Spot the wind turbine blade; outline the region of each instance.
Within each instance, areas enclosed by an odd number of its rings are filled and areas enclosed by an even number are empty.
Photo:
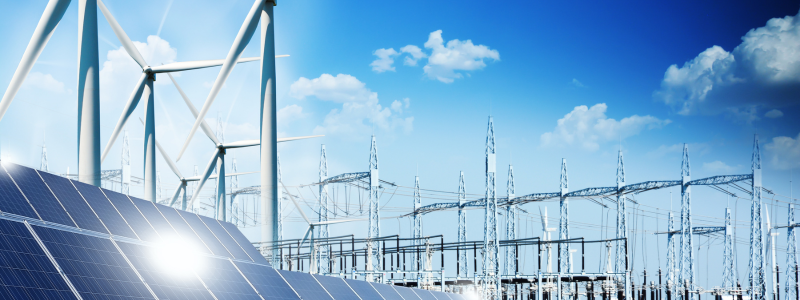
[[[289,193],[285,186],[282,182],[278,183],[281,185],[285,192],[289,197],[296,207],[298,211],[306,222],[310,225],[312,224],[301,208],[299,204],[295,200],[293,195]]]
[[[327,221],[314,223],[313,225],[315,226],[324,225],[334,224],[352,222],[368,220],[367,218],[356,218],[358,219],[353,219],[335,220]]]
[[[137,62],[143,70],[147,68],[148,65],[139,52],[133,43],[110,12],[108,10],[102,1],[103,0],[97,0],[97,5],[100,9],[114,32],[117,37],[128,54]]]
[[[164,158],[174,173],[179,179],[183,179],[183,177],[180,172],[176,165],[173,162],[167,153],[163,149],[158,140],[155,140],[157,148]],[[139,118],[140,122],[144,125],[143,119]]]
[[[145,84],[147,75],[146,73],[143,73],[140,78],[135,89],[132,94],[128,101],[118,122],[114,129],[106,147],[101,157],[101,162],[105,159],[114,143],[115,143],[116,139],[122,131],[128,119],[135,109],[139,102],[141,98]]]
[[[181,185],[180,183],[179,185],[171,200],[169,205],[170,207],[174,205],[177,200],[178,200],[181,193],[181,191],[186,184],[186,182],[185,181],[181,181]]]
[[[200,191],[207,180],[208,180],[215,168],[219,154],[218,150],[211,159],[202,177],[199,182],[197,187],[187,207],[192,207],[193,203],[200,193]]]
[[[199,115],[197,110],[188,97],[183,91],[174,78],[170,73],[166,73],[172,81],[174,85],[177,89],[184,101],[192,113],[195,118]],[[201,123],[201,127],[204,133],[211,139],[215,146],[220,144],[210,127],[205,120]]]
[[[545,216],[547,215],[542,212],[541,205],[539,208],[543,231],[547,231],[547,221]]]
[[[226,173],[226,177],[238,176],[243,175],[258,173],[260,172],[258,171],[252,171],[250,172],[229,173]],[[203,178],[200,176],[191,176],[193,177],[184,178],[185,181],[197,181]],[[208,177],[208,179],[214,179],[218,178],[218,174],[213,174]]]
[[[159,73],[178,72],[199,69],[218,66],[222,65],[224,63],[224,59],[220,59],[216,60],[205,60],[182,62],[176,62],[154,67],[151,69],[155,73]],[[250,57],[248,58],[241,58],[237,60],[237,63],[243,63],[248,62],[257,61],[261,59],[260,57]]]
[[[285,54],[283,55],[275,55],[276,58],[288,57],[291,55]]]
[[[229,173],[231,174],[226,173],[226,177],[235,176],[239,176],[243,175],[259,173],[261,171],[252,171],[248,172],[244,172],[234,173]]]
[[[312,233],[313,227],[312,225],[309,225],[302,239],[300,244],[301,246],[305,244],[305,242],[308,238],[311,233]]]
[[[178,156],[179,161],[188,146],[203,119],[213,103],[214,100],[217,95],[235,66],[234,62],[238,60],[242,52],[249,42],[259,22],[261,12],[266,1],[260,0],[256,0],[248,14],[221,68],[218,76],[213,85],[208,97],[205,102]]]
[[[0,120],[1,120],[30,71],[49,40],[64,14],[70,3],[70,0],[50,0],[47,5],[36,27],[17,68],[5,93],[0,101]]]
[[[260,145],[260,140],[254,139],[256,140],[245,140],[223,144],[223,146],[222,147],[227,149],[234,148],[238,148],[255,146]]]
[[[298,140],[311,138],[320,137],[324,137],[324,135],[314,135],[312,136],[308,136],[294,137],[282,138],[278,138],[277,141],[278,143],[283,142]]]

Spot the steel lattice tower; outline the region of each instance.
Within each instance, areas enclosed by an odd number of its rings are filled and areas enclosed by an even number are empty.
[[[688,153],[688,145],[684,144],[681,172],[682,183],[681,186],[681,228],[680,251],[679,270],[679,283],[682,284],[688,281],[689,289],[693,288],[694,278],[694,268],[693,263],[694,259],[692,233],[691,210],[691,204],[690,187],[688,183],[691,179],[689,158]],[[694,295],[689,298],[695,299]]]
[[[465,185],[464,180],[464,174],[462,170],[459,177],[458,200],[459,204],[458,215],[458,242],[463,243],[467,241],[466,218],[466,212],[464,209],[464,205],[466,201]],[[457,271],[457,276],[468,276],[467,257],[467,252],[465,248],[458,252],[458,263],[459,267]]]
[[[122,147],[121,160],[121,193],[128,195],[130,194],[130,180],[131,176],[130,167],[130,149],[128,135],[127,131],[124,131]]]
[[[560,182],[560,190],[561,194],[560,199],[559,237],[559,239],[564,240],[569,239],[570,236],[569,231],[569,203],[566,195],[568,192],[568,185],[567,166],[566,159],[562,159],[562,164]],[[560,272],[572,272],[572,265],[570,257],[570,243],[565,244],[561,244],[559,254],[559,268]]]
[[[517,239],[517,205],[508,205],[506,212],[506,240],[513,240]],[[505,248],[506,255],[505,268],[506,266],[505,275],[514,275],[516,272],[516,248],[509,246]],[[509,165],[507,188],[508,201],[515,199],[515,184],[514,179],[513,166]]]
[[[328,173],[326,149],[324,143],[321,148],[319,171],[319,182],[321,182],[319,189],[319,201],[318,205],[319,209],[319,215],[318,222],[328,222],[329,214],[328,206],[329,204],[329,196],[327,184],[323,182],[328,179]],[[317,274],[325,274],[329,272],[328,263],[328,255],[329,251],[327,246],[320,246],[316,252],[317,268]],[[329,237],[328,225],[320,225],[316,227],[317,232],[315,237],[323,241]]]
[[[499,248],[497,216],[496,179],[496,148],[493,123],[492,117],[489,117],[486,144],[486,182],[485,205],[484,242],[482,287],[484,294],[484,299],[499,299],[500,289],[499,270]]]
[[[754,140],[752,162],[752,194],[751,217],[750,239],[749,278],[751,299],[756,300],[764,300],[766,297],[766,285],[764,269],[765,267],[764,253],[765,249],[764,242],[764,234],[762,224],[762,199],[761,195],[762,191],[761,184],[762,174],[760,149],[757,134]]]
[[[798,263],[796,251],[796,236],[794,231],[795,227],[794,208],[794,204],[789,204],[787,234],[786,266],[787,265],[786,271],[787,277],[785,288],[786,300],[796,300],[797,287],[796,282]]]
[[[40,166],[39,170],[41,170],[47,172],[49,171],[48,161],[47,154],[46,141],[43,140],[43,141]]]
[[[246,220],[242,217],[243,215],[243,206],[237,203],[237,207],[234,208],[234,204],[235,196],[231,196],[230,200],[230,206],[226,206],[230,213],[225,215],[230,215],[230,222],[236,221],[237,226],[242,220]],[[233,194],[239,187],[238,179],[238,175],[230,175],[231,178],[229,187],[227,190],[228,193]],[[236,156],[234,154],[231,163],[231,174],[236,174],[237,172]],[[236,216],[236,220],[233,219],[233,216]]]
[[[421,202],[419,182],[419,177],[415,175],[415,182],[413,200],[413,206],[414,210],[413,217],[413,231],[414,245],[418,246],[422,245],[421,240],[422,236],[422,223],[421,216],[418,212],[418,210],[421,206]],[[422,269],[421,266],[420,257],[416,255],[413,255],[412,262],[412,268],[417,270]]]
[[[727,289],[735,288],[736,283],[736,271],[735,260],[733,250],[733,230],[731,220],[731,212],[730,208],[726,208],[725,213],[725,234],[724,241],[723,264],[723,269],[722,288]]]
[[[373,239],[380,236],[379,196],[379,184],[378,157],[377,146],[375,137],[373,134],[371,141],[369,164],[370,175],[369,200],[369,219],[368,238]],[[368,270],[380,270],[380,265],[381,251],[379,247],[380,244],[376,241],[372,241],[368,247],[369,248],[369,257],[372,262],[367,264]]]
[[[627,228],[626,201],[623,195],[622,187],[625,186],[625,175],[623,157],[621,149],[618,154],[618,163],[616,176],[617,190],[616,201],[617,199],[617,215],[616,238],[627,238]],[[627,252],[625,241],[617,241],[616,250],[615,272],[622,273],[627,271],[626,268],[625,263]]]
[[[674,214],[671,212],[669,212],[669,223],[668,228],[669,232],[667,235],[668,242],[667,249],[667,258],[666,262],[667,266],[667,277],[666,275],[667,288],[671,293],[673,298],[677,296],[676,292],[678,284],[677,280],[676,267],[676,243],[674,237],[674,232],[676,231]]]
[[[283,240],[283,218],[282,213],[283,205],[283,194],[282,177],[280,165],[280,156],[278,152],[277,157],[277,179],[279,186],[277,190],[278,197],[277,206],[276,216],[277,220],[277,230],[278,240]],[[274,252],[273,257],[279,256],[278,249],[275,249],[275,254]],[[277,266],[274,262],[272,266]]]
[[[160,201],[162,197],[162,189],[160,171],[156,172],[156,193],[157,191],[156,198],[156,202]]]

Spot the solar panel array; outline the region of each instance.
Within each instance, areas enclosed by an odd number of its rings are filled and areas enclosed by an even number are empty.
[[[7,162],[0,162],[0,299],[267,299],[396,300],[462,300],[458,295],[317,275],[273,269],[261,254],[233,224],[179,210]]]

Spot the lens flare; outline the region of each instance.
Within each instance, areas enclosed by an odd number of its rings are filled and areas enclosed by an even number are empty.
[[[197,247],[189,242],[178,238],[162,239],[154,248],[153,255],[156,264],[167,273],[177,276],[191,276],[202,269],[203,263],[203,258],[200,254]]]

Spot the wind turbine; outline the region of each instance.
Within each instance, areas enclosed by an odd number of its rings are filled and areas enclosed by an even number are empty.
[[[556,230],[556,228],[548,228],[547,206],[546,208],[545,206],[543,214],[540,206],[539,208],[541,219],[543,232],[542,235],[542,239],[547,242],[551,241],[550,233]],[[550,273],[552,272],[552,246],[549,242],[546,247],[547,257],[547,272]]]

